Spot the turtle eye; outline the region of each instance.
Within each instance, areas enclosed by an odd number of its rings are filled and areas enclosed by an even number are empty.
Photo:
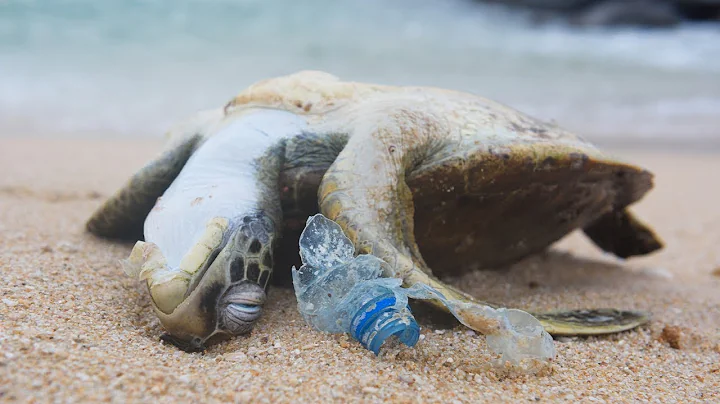
[[[229,303],[224,309],[222,313],[222,319],[221,328],[225,331],[233,335],[243,334],[249,332],[252,328],[256,320],[260,317],[262,310],[262,306],[258,305],[242,303]]]
[[[220,326],[222,330],[233,335],[243,334],[249,332],[252,328],[255,322],[260,316],[262,312],[262,306],[265,301],[265,292],[260,286],[254,283],[246,282],[233,286],[228,290],[220,301],[221,315],[221,322]]]
[[[256,320],[260,316],[261,310],[261,306],[256,304],[231,303],[226,307],[227,315],[232,317],[240,321],[249,322]]]

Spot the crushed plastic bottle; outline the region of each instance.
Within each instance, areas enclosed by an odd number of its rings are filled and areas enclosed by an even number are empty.
[[[354,258],[354,246],[337,224],[321,215],[315,215],[309,219],[300,239],[300,253],[303,264],[299,270],[293,269],[293,281],[298,302],[298,309],[307,323],[319,330],[334,333],[348,333],[365,347],[377,355],[383,343],[392,336],[397,336],[400,342],[410,347],[417,343],[420,329],[408,306],[408,297],[401,285],[403,280],[391,278],[382,278],[381,260],[375,256],[362,254]]]
[[[478,303],[448,299],[436,289],[423,283],[418,283],[408,288],[403,288],[401,278],[381,278],[383,261],[375,256],[362,254],[354,257],[354,245],[344,234],[339,225],[319,214],[309,218],[300,239],[300,253],[303,264],[299,270],[292,270],[299,311],[307,323],[319,330],[334,333],[348,332],[365,347],[377,354],[384,341],[391,336],[397,335],[400,341],[411,347],[417,343],[419,336],[419,328],[407,304],[408,298],[437,300],[443,303],[460,322],[473,329],[483,328],[489,348],[502,355],[502,359],[518,365],[524,359],[548,360],[556,355],[552,339],[535,317],[521,310],[492,307]]]

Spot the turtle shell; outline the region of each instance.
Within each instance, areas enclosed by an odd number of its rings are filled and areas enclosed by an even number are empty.
[[[603,155],[590,144],[580,140],[568,143],[563,140],[538,138],[534,141],[511,142],[501,147],[478,147],[473,151],[460,146],[424,157],[405,177],[413,196],[415,238],[424,259],[436,275],[459,273],[470,269],[502,266],[543,250],[573,230],[586,228],[606,215],[617,212],[637,201],[652,188],[652,174],[646,170]],[[309,139],[294,139],[295,144],[309,142],[320,148],[326,145],[325,156],[309,166],[297,164],[288,166],[281,176],[281,192],[288,237],[297,236],[308,216],[317,212],[317,192],[324,173],[342,148],[342,142],[348,140],[337,136],[314,136]],[[296,161],[307,154],[308,144],[289,149],[288,162]],[[437,158],[443,152],[447,158]],[[290,246],[296,244],[293,240],[288,242]]]
[[[500,151],[490,149],[461,158],[453,158],[424,167],[410,175],[407,182],[412,192],[415,206],[415,236],[423,257],[436,274],[457,272],[473,267],[495,267],[511,263],[531,254],[541,251],[573,230],[587,227],[607,214],[620,211],[638,200],[652,188],[652,174],[643,169],[608,158],[599,157],[594,149],[581,145],[569,146],[550,142],[512,145]]]

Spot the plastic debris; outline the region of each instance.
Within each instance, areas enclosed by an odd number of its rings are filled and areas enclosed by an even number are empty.
[[[299,270],[293,269],[293,281],[298,302],[298,309],[307,323],[319,330],[334,333],[347,333],[377,355],[384,341],[396,335],[401,343],[411,347],[417,343],[420,329],[407,304],[408,297],[401,285],[403,280],[392,278],[382,278],[381,260],[375,256],[362,254],[354,258],[354,246],[337,224],[321,215],[315,215],[309,219],[300,239],[300,253],[303,264]]]
[[[415,299],[435,299],[441,301],[459,321],[470,328],[475,329],[472,323],[496,323],[492,333],[486,333],[486,342],[491,350],[502,355],[502,361],[506,360],[518,365],[523,359],[540,360],[549,360],[555,356],[555,350],[552,338],[544,329],[541,323],[529,313],[517,309],[495,308],[477,303],[446,299],[444,295],[428,285],[418,283],[405,290],[408,296]]]
[[[320,214],[309,218],[300,239],[300,253],[303,264],[299,270],[293,269],[293,279],[299,310],[306,322],[318,330],[334,333],[348,333],[368,349],[378,354],[383,341],[396,334],[400,341],[411,347],[419,340],[419,328],[407,304],[408,298],[437,300],[443,303],[460,322],[473,329],[478,329],[481,324],[491,350],[502,355],[502,359],[517,364],[524,359],[547,360],[556,356],[552,338],[535,317],[521,310],[490,307],[479,303],[447,299],[444,295],[429,285],[418,283],[408,288],[403,288],[401,278],[381,278],[383,261],[375,256],[363,254],[354,257],[354,245],[344,234],[339,225]]]

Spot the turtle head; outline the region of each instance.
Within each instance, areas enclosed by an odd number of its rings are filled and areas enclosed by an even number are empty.
[[[150,274],[147,279],[153,306],[157,315],[167,332],[163,339],[187,351],[197,351],[214,342],[234,336],[249,333],[259,318],[266,300],[266,290],[272,270],[272,261],[269,237],[255,237],[240,226],[240,230],[232,231],[228,242],[221,245],[213,252],[205,249],[197,260],[206,262],[192,277],[187,277],[185,271],[177,270],[163,274],[162,270]],[[181,268],[186,267],[185,263],[190,259],[180,264]]]
[[[155,310],[167,332],[161,339],[189,352],[201,351],[208,345],[239,335],[246,334],[250,332],[261,315],[266,298],[266,291],[255,282],[244,280],[230,285],[216,282],[206,282],[202,281],[172,313],[167,314],[159,310],[157,304],[154,304]],[[213,277],[211,273],[204,276]]]
[[[212,221],[208,226],[207,235],[186,254],[180,264],[180,269],[166,272],[156,271],[148,274],[147,279],[153,305],[157,315],[167,332],[163,339],[187,351],[201,350],[208,344],[234,336],[249,333],[261,315],[272,270],[272,223],[261,216],[246,218],[236,225],[215,227]],[[152,250],[148,255],[148,246],[136,254],[142,257],[146,268],[153,268],[153,260],[161,268],[168,268],[163,259],[152,260]],[[218,236],[214,237],[216,227]],[[197,268],[194,272],[189,268]]]

